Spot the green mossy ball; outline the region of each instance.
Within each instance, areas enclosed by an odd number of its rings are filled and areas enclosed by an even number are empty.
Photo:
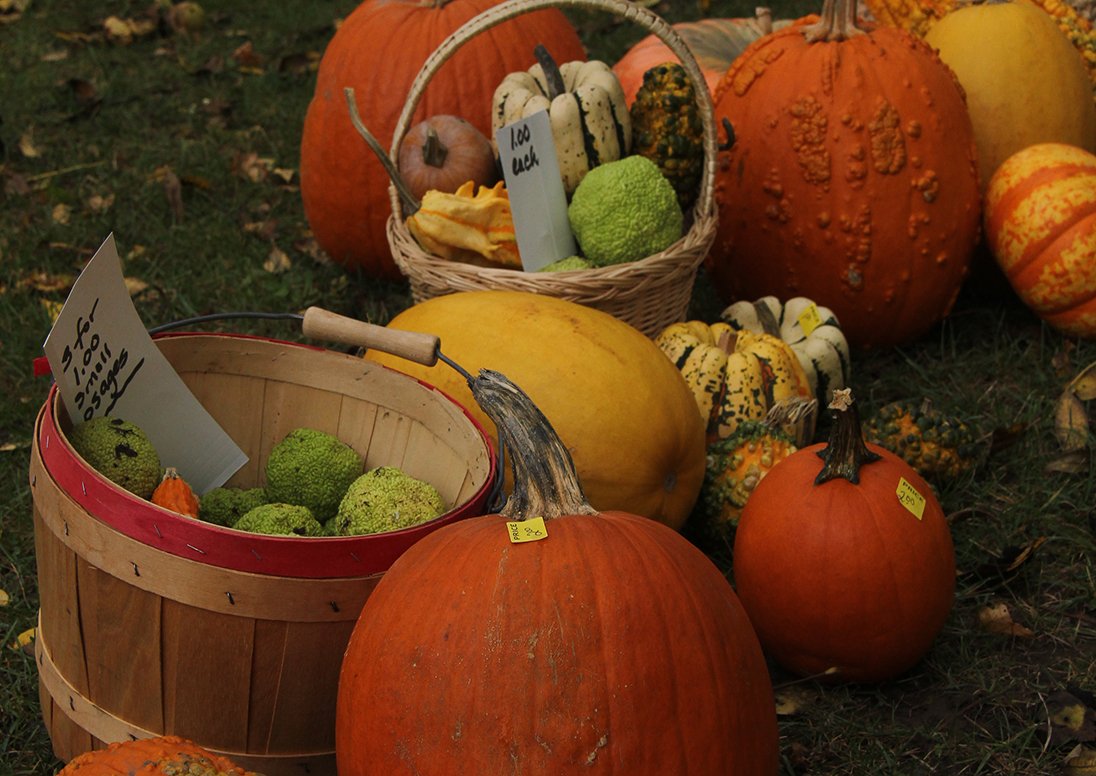
[[[149,499],[161,478],[162,470],[159,455],[145,432],[135,424],[120,418],[105,416],[100,416],[75,427],[69,437],[71,445],[96,471],[115,484],[142,498]]]

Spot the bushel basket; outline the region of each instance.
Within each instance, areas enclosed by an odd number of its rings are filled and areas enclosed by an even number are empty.
[[[266,776],[335,774],[334,743],[335,700],[342,656],[366,598],[393,561],[422,536],[451,521],[484,513],[495,478],[495,457],[483,431],[461,406],[433,387],[357,357],[320,348],[255,337],[214,334],[176,334],[157,338],[157,345],[197,398],[250,458],[227,484],[248,487],[262,485],[265,460],[274,444],[295,427],[309,427],[333,433],[364,455],[366,468],[391,464],[435,485],[451,509],[441,517],[412,528],[375,535],[312,538],[247,534],[179,515],[128,493],[97,473],[73,450],[66,437],[72,426],[55,387],[38,415],[30,462],[40,606],[36,648],[43,718],[57,756],[63,760],[113,741],[167,734],[180,735]]]
[[[476,34],[524,13],[551,7],[572,7],[609,11],[654,33],[677,55],[693,83],[703,128],[705,159],[697,202],[686,216],[687,232],[664,251],[639,260],[605,267],[561,272],[528,272],[447,260],[425,251],[412,236],[405,223],[399,194],[394,186],[389,186],[392,213],[387,223],[387,234],[395,264],[408,279],[415,302],[453,292],[492,289],[516,290],[544,294],[595,307],[629,323],[650,336],[686,316],[697,272],[715,237],[717,209],[714,203],[714,182],[718,151],[713,107],[703,74],[691,52],[671,25],[652,12],[628,0],[509,0],[477,15],[451,34],[427,59],[411,87],[394,132],[389,158],[397,161],[400,144],[411,126],[413,115],[426,86],[444,62]]]

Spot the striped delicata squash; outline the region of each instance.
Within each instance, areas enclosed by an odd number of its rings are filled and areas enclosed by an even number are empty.
[[[777,405],[784,405],[787,420],[779,426],[801,447],[813,438],[817,404],[805,371],[790,346],[779,338],[762,332],[736,331],[726,322],[687,321],[671,324],[658,335],[655,342],[679,369],[693,393],[702,416],[706,419],[708,444],[730,437],[743,422],[764,420]]]
[[[556,153],[566,193],[570,195],[588,171],[600,164],[622,158],[631,152],[632,130],[628,107],[619,80],[607,64],[597,60],[568,62],[558,66],[544,47],[539,44],[536,48],[537,62],[528,71],[511,73],[499,84],[493,95],[492,136],[502,127],[543,110],[547,110],[552,129]]]

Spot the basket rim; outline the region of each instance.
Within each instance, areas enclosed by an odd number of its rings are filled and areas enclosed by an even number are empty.
[[[395,163],[404,137],[410,128],[414,113],[429,82],[444,63],[477,34],[527,12],[551,8],[574,7],[608,11],[635,23],[661,39],[680,60],[694,86],[695,99],[701,117],[705,161],[698,198],[692,208],[692,223],[684,236],[659,254],[623,264],[557,273],[567,279],[555,283],[583,283],[594,279],[631,282],[634,272],[648,272],[676,254],[676,264],[686,263],[679,252],[686,238],[700,247],[693,256],[685,255],[689,271],[695,273],[715,236],[717,213],[714,197],[718,144],[712,97],[696,58],[672,25],[654,12],[629,0],[506,0],[477,14],[453,32],[427,57],[411,86],[393,133],[389,157]],[[470,278],[488,278],[505,282],[523,276],[541,279],[556,273],[531,273],[523,270],[449,261],[422,251],[411,253],[402,250],[400,243],[409,244],[414,242],[404,220],[400,196],[394,184],[389,183],[391,212],[387,224],[389,242],[396,265],[407,277],[414,274],[413,263],[443,266],[450,272]],[[613,292],[614,298],[622,295],[617,287]]]
[[[468,500],[431,520],[412,527],[382,533],[341,537],[295,537],[248,533],[190,518],[154,504],[126,490],[102,476],[75,451],[62,429],[61,414],[63,410],[57,384],[52,385],[37,417],[32,443],[47,472],[64,492],[85,510],[89,516],[133,539],[173,555],[230,570],[271,576],[321,579],[358,578],[384,572],[412,543],[446,524],[485,513],[486,502],[497,476],[497,458],[490,438],[469,410],[432,384],[382,365],[372,363],[369,368],[381,368],[398,378],[418,384],[461,411],[483,443],[488,466],[485,479]],[[162,336],[166,338],[221,338],[258,340],[277,346],[301,348],[335,356],[343,355],[317,346],[252,335],[217,332],[173,332]]]

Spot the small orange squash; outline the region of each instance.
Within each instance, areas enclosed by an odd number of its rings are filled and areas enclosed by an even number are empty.
[[[166,509],[194,518],[199,517],[199,500],[188,483],[180,476],[174,467],[167,467],[159,484],[154,490],[150,498],[151,502]]]
[[[1033,145],[1007,158],[990,180],[984,211],[986,240],[999,266],[1022,301],[1050,325],[1072,336],[1096,337],[1096,155],[1078,147],[1054,142]]]

